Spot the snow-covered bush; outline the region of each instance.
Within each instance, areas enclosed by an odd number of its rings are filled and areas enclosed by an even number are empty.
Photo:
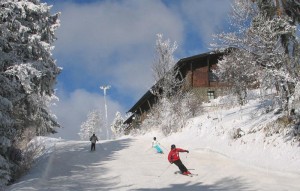
[[[240,138],[245,135],[245,132],[240,128],[233,128],[230,132],[229,130],[229,134],[230,138],[234,140]]]
[[[182,93],[172,97],[160,99],[158,103],[154,106],[148,114],[146,119],[142,123],[140,129],[145,130],[157,130],[161,131],[164,135],[168,135],[174,132],[180,131],[186,124],[186,121],[190,118],[198,114],[203,110],[201,105],[192,93],[187,92],[186,94]]]
[[[128,125],[124,124],[124,120],[123,117],[122,117],[120,112],[117,112],[115,116],[115,118],[112,123],[111,125],[111,129],[114,134],[115,137],[119,137],[123,135],[124,135],[124,131],[126,130],[127,126]]]
[[[237,96],[232,94],[229,91],[226,95],[219,97],[215,98],[217,99],[211,100],[210,99],[210,104],[208,105],[213,106],[216,108],[222,107],[225,108],[231,108],[235,106],[238,106],[239,104]]]
[[[4,189],[4,185],[8,183],[6,182],[9,182],[11,178],[10,165],[11,165],[4,157],[0,155],[0,190],[3,190]]]
[[[293,135],[297,137],[298,141],[300,141],[300,124],[295,124],[297,125],[294,125],[293,131]]]
[[[292,116],[288,116],[283,114],[280,114],[276,119],[267,124],[263,127],[263,131],[266,137],[274,137],[279,136],[281,137],[288,142],[299,144],[300,138],[300,125],[299,115]]]

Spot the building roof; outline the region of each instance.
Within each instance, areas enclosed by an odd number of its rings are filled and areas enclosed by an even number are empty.
[[[131,107],[132,108],[127,111],[130,112],[134,112],[138,107],[140,105],[146,101],[147,100],[149,99],[147,98],[154,96],[150,91],[149,89],[135,104],[135,105]]]

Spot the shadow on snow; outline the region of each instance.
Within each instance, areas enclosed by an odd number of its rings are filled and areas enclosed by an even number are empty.
[[[90,152],[90,142],[74,142],[71,146],[69,141],[65,143],[63,142],[56,144],[61,146],[55,146],[54,151],[38,161],[30,171],[30,177],[26,175],[14,184],[7,188],[12,191],[45,190],[50,191],[65,190],[63,191],[72,190],[108,190],[109,188],[122,189],[117,187],[119,177],[116,176],[112,177],[107,177],[108,169],[102,165],[107,161],[115,160],[114,153],[128,147],[132,139],[122,139],[124,140],[110,141],[96,144],[96,151]]]
[[[135,191],[153,191],[157,190],[166,191],[180,191],[184,190],[193,191],[255,191],[251,188],[251,185],[245,181],[240,178],[224,178],[212,185],[205,185],[200,182],[198,183],[192,184],[188,183],[180,184],[171,184],[170,187],[166,188],[157,188],[159,189],[152,188],[146,189],[148,188],[140,189],[136,189]],[[249,184],[249,186],[246,185]]]

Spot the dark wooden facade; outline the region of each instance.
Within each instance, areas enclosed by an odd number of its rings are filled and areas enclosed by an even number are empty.
[[[182,86],[183,90],[188,91],[193,91],[200,99],[204,101],[208,101],[222,94],[222,87],[224,87],[224,84],[220,83],[212,72],[212,68],[213,69],[224,54],[219,52],[209,52],[181,59],[176,63],[174,67],[180,71],[181,75],[184,79],[184,83]],[[147,113],[151,110],[152,106],[156,103],[158,98],[154,95],[148,90],[136,103],[133,107],[127,111],[133,114],[123,123],[128,124],[133,127],[137,126],[145,118]]]

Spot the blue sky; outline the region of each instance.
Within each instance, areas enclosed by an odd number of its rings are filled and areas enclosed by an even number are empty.
[[[98,87],[108,84],[112,86],[107,92],[107,100],[109,124],[113,119],[116,112],[120,111],[124,116],[131,107],[154,83],[151,69],[154,59],[156,34],[160,33],[164,35],[164,39],[169,39],[179,45],[174,57],[178,59],[206,52],[209,50],[212,39],[211,35],[226,30],[228,26],[228,16],[231,6],[231,0],[101,0],[40,0],[54,6],[50,9],[52,13],[61,12],[60,21],[61,25],[56,33],[57,39],[53,52],[53,56],[56,60],[58,66],[64,68],[59,76],[56,87],[57,95],[60,100],[52,109],[62,127],[55,136],[67,139],[79,139],[78,133],[81,125],[85,120],[90,110],[100,109],[105,117],[103,90]]]

